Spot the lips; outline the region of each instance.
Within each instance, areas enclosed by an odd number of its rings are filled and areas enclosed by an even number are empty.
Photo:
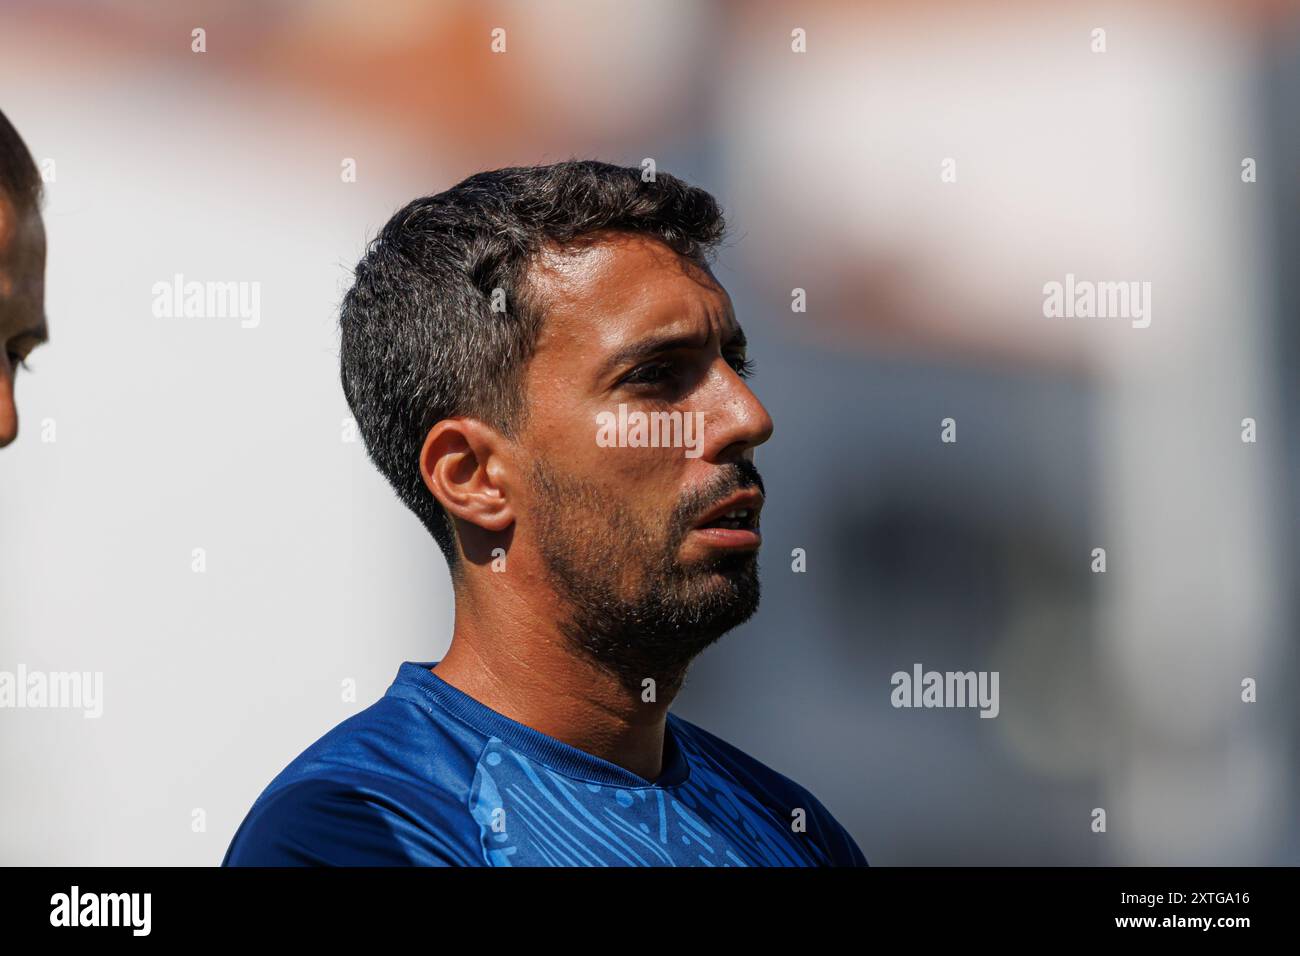
[[[739,531],[757,534],[760,513],[764,503],[764,495],[756,490],[751,489],[738,492],[725,499],[697,520],[693,527],[697,530],[710,530]]]

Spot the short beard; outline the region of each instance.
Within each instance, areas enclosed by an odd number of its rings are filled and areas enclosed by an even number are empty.
[[[572,611],[559,625],[573,648],[616,678],[628,692],[641,694],[645,678],[653,678],[658,694],[675,695],[693,658],[727,632],[750,618],[758,608],[760,592],[756,551],[722,552],[688,566],[681,564],[676,555],[694,520],[723,498],[741,488],[763,486],[755,466],[744,460],[729,466],[705,488],[685,496],[661,525],[645,526],[632,511],[596,485],[571,476],[558,474],[540,461],[534,464],[530,480],[537,497],[536,521],[538,548],[552,586]]]

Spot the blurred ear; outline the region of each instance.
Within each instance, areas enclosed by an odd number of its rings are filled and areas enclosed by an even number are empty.
[[[429,431],[421,451],[419,466],[425,484],[452,518],[492,533],[505,531],[515,520],[509,493],[510,472],[505,439],[495,430],[476,419],[454,418],[440,421]]]

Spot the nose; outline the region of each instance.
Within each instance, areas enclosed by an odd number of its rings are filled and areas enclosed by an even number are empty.
[[[9,445],[17,436],[18,422],[14,396],[13,378],[8,367],[0,367],[0,448]]]
[[[714,415],[715,427],[710,430],[706,419],[706,457],[716,461],[730,461],[740,458],[751,459],[753,450],[771,437],[774,426],[769,413],[738,373],[724,361],[723,384]]]

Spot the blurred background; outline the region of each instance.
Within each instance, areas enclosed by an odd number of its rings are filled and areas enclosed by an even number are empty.
[[[1300,863],[1297,677],[1300,421],[1300,123],[1300,9],[1284,3],[756,2],[176,2],[165,4],[5,0],[0,7],[0,104],[46,170],[50,340],[17,383],[24,431],[0,456],[0,670],[103,671],[103,718],[72,711],[0,710],[0,864],[217,864],[252,801],[293,755],[384,692],[402,660],[437,661],[450,640],[451,594],[442,555],[351,439],[338,376],[337,305],[365,243],[400,205],[484,169],[587,157],[636,166],[645,159],[716,194],[732,227],[715,269],[751,339],[757,390],[777,428],[756,459],[768,487],[761,612],[700,657],[674,709],[808,787],[852,833],[873,865]],[[891,707],[891,674],[924,668],[1000,672],[1000,713]],[[1070,274],[1091,280],[1151,282],[1151,320],[1044,318],[1043,285]],[[261,320],[155,318],[152,287],[180,273],[188,280],[260,282]],[[1258,680],[1258,703],[1241,702],[1242,679]],[[952,417],[958,442],[940,442],[940,420]],[[1258,421],[1258,442],[1240,440],[1245,417]],[[791,572],[793,548],[806,549],[807,572]],[[1107,810],[1107,832],[1092,832],[1093,808]],[[1093,548],[1106,548],[1107,572],[1093,573]]]

